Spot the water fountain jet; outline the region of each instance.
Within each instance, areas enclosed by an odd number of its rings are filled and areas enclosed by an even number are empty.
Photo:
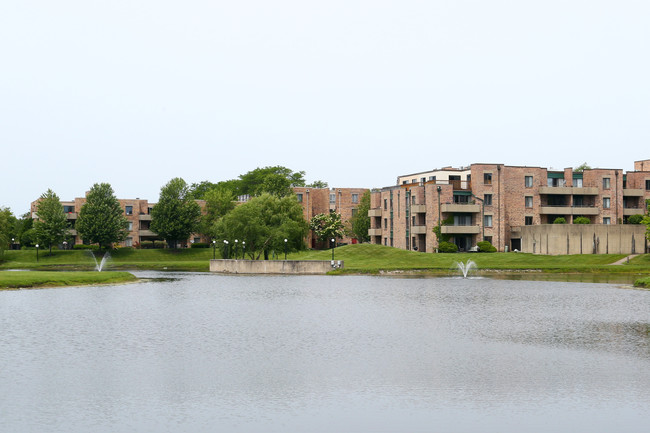
[[[477,268],[477,265],[471,260],[467,260],[465,263],[461,262],[455,262],[456,266],[461,272],[463,276],[463,278],[467,278],[469,273],[471,269],[476,268]]]
[[[106,263],[111,257],[109,253],[107,252],[103,255],[102,259],[99,262],[92,251],[90,251],[91,256],[94,260],[95,264],[95,270],[99,272],[101,272],[103,268]]]

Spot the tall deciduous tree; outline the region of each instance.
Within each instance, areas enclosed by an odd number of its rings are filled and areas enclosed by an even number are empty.
[[[2,258],[5,250],[9,245],[11,237],[11,226],[10,219],[11,213],[8,208],[0,208],[0,258]]]
[[[366,242],[370,240],[370,236],[368,235],[368,231],[370,228],[370,217],[367,215],[370,208],[370,192],[366,191],[362,196],[357,209],[356,214],[351,220],[352,231],[357,240],[361,242]]]
[[[340,215],[334,212],[324,213],[316,215],[310,220],[309,227],[314,233],[318,240],[325,245],[329,245],[331,239],[338,239],[343,237],[345,233],[345,228]]]
[[[295,196],[279,197],[266,193],[236,207],[217,222],[214,227],[213,235],[219,244],[224,240],[228,240],[232,246],[236,238],[240,243],[245,242],[247,254],[254,259],[258,259],[263,255],[267,260],[271,251],[284,251],[285,245],[284,239],[287,239],[286,246],[289,251],[304,249],[304,239],[307,233],[307,223],[304,219],[302,208]]]
[[[40,198],[38,202],[36,214],[38,219],[34,222],[34,228],[36,237],[39,243],[43,245],[47,245],[51,255],[52,246],[62,242],[64,240],[67,230],[67,219],[62,205],[58,196],[49,188]]]
[[[160,198],[158,202],[153,208],[151,212],[152,220],[150,229],[166,240],[170,247],[176,247],[177,242],[187,240],[193,232],[197,231],[201,215],[201,210],[199,205],[189,196],[189,188],[186,182],[181,178],[174,178],[161,188]]]
[[[96,183],[91,188],[87,195],[85,204],[81,207],[75,227],[82,239],[91,243],[97,243],[102,248],[108,248],[115,242],[119,242],[125,240],[128,234],[128,222],[110,184],[106,183]]]
[[[304,171],[295,172],[283,166],[268,167],[258,168],[240,176],[239,195],[247,194],[253,196],[258,196],[265,193],[282,197],[292,194],[291,187],[305,186]]]
[[[204,198],[206,202],[205,207],[205,213],[201,218],[201,231],[205,234],[209,234],[212,228],[216,222],[230,211],[235,208],[235,194],[232,189],[224,185],[220,184],[214,188],[207,191]]]

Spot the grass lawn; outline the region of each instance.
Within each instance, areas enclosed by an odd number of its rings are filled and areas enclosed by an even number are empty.
[[[581,273],[611,273],[650,274],[650,255],[641,255],[623,265],[609,266],[626,255],[572,255],[550,256],[521,253],[466,253],[444,254],[421,253],[372,244],[359,244],[340,247],[334,250],[335,260],[345,260],[345,269],[334,273],[374,273],[397,270],[445,273],[455,266],[455,262],[471,260],[475,262],[480,270],[538,270],[546,272]],[[209,261],[213,256],[212,249],[188,249],[178,250],[162,249],[140,250],[126,248],[110,251],[111,257],[104,270],[130,270],[209,271]],[[77,270],[93,270],[95,265],[90,252],[77,250],[67,251],[55,251],[49,256],[46,250],[39,253],[39,262],[36,261],[36,252],[32,250],[6,251],[0,265],[0,269]],[[332,250],[309,250],[289,254],[287,258],[291,260],[331,260]],[[283,259],[284,255],[281,251],[278,258]],[[218,250],[215,258],[220,258]]]
[[[0,289],[44,287],[69,286],[120,283],[132,281],[136,281],[136,277],[127,272],[97,272],[93,271],[75,272],[41,271],[0,271]]]
[[[471,260],[475,262],[480,270],[538,270],[550,272],[615,272],[650,273],[650,263],[633,261],[629,264],[617,266],[608,265],[627,256],[624,255],[575,255],[553,256],[537,255],[522,253],[466,253],[444,254],[427,254],[397,249],[380,245],[362,244],[335,248],[335,260],[345,260],[345,268],[342,272],[361,273],[375,273],[381,270],[416,270],[445,272],[454,267],[456,262]],[[310,251],[290,255],[288,259],[313,260],[331,260],[331,250],[325,251]]]

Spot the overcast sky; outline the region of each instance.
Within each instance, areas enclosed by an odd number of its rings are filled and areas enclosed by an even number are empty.
[[[191,182],[228,180],[259,166],[280,165],[306,172],[307,181],[325,180],[333,187],[380,187],[394,184],[397,176],[449,165],[460,166],[483,162],[562,168],[587,162],[594,167],[633,169],[633,161],[650,158],[650,3],[646,0],[525,1],[485,0],[336,0],[314,2],[306,0],[186,0],[182,1],[148,0],[20,0],[0,4],[0,125],[1,161],[0,204],[18,214],[28,211],[29,203],[51,187],[63,201],[82,196],[94,182],[110,182],[118,197],[157,200],[160,188],[174,176]]]

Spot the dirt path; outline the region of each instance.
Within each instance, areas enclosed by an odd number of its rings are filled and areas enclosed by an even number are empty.
[[[639,255],[640,254],[632,254],[622,259],[610,264],[611,265],[621,265],[625,263],[629,262],[629,260]]]

